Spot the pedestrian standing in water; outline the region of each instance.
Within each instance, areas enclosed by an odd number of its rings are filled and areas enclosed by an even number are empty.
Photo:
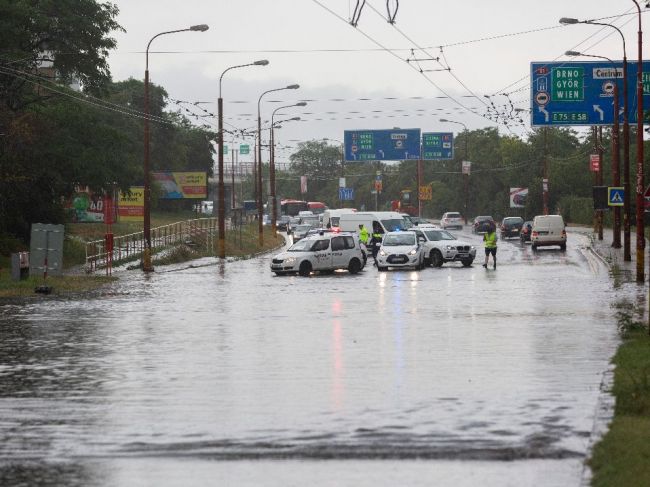
[[[497,240],[496,227],[496,223],[492,221],[486,233],[484,234],[483,239],[485,246],[485,261],[483,265],[484,268],[487,268],[488,263],[490,254],[492,254],[493,260],[493,268],[496,269]]]

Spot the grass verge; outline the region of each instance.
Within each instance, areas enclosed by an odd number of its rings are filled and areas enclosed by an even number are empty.
[[[590,463],[593,473],[592,485],[599,487],[621,487],[650,485],[650,337],[646,328],[638,321],[634,320],[628,311],[619,311],[619,329],[624,340],[612,361],[616,365],[612,392],[616,399],[614,417],[605,436],[595,445]]]
[[[116,279],[116,278],[104,276],[80,275],[66,275],[58,277],[49,277],[45,280],[41,277],[31,277],[18,281],[11,280],[8,272],[3,272],[0,276],[0,298],[10,298],[31,296],[35,296],[35,287],[43,285],[51,286],[53,295],[60,295],[71,294],[95,290]]]

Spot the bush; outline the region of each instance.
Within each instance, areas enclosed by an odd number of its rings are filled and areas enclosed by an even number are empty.
[[[568,223],[591,225],[593,223],[594,215],[593,202],[592,198],[588,198],[572,196],[567,196],[560,199],[558,206],[558,212],[563,215],[564,221]]]

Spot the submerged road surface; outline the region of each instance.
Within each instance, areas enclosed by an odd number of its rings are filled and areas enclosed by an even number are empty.
[[[606,268],[587,250],[587,238],[570,232],[567,252],[547,248],[536,252],[515,240],[499,243],[497,270],[482,268],[483,248],[479,237],[458,232],[478,246],[478,258],[470,269],[451,263],[437,270],[377,272],[370,264],[356,277],[343,272],[328,276],[274,277],[269,268],[271,256],[219,265],[208,259],[177,268],[159,268],[150,276],[130,271],[101,295],[90,299],[59,299],[0,305],[0,484],[133,486],[246,485],[509,485],[564,486],[584,483],[584,464],[602,399],[601,384],[618,341],[612,304],[623,291],[614,290]]]

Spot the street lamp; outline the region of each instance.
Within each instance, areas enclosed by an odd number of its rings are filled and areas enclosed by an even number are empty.
[[[443,118],[438,121],[445,123],[452,123],[461,125],[464,127],[465,135],[465,159],[469,161],[468,142],[469,136],[469,132],[467,127],[464,123]],[[465,201],[464,206],[464,216],[465,224],[469,223],[467,219],[468,203],[468,181],[469,177],[468,173],[463,175],[464,185],[464,197]]]
[[[612,172],[613,186],[620,186],[620,161],[619,138],[619,115],[618,69],[616,63],[608,57],[595,55],[586,54],[574,51],[566,51],[565,55],[573,57],[581,56],[608,60],[613,66],[616,80],[614,84],[613,97],[613,117],[612,140],[612,147],[613,157]],[[616,206],[614,209],[614,223],[612,248],[621,248],[620,235],[620,207]],[[602,210],[597,210],[598,214],[598,236],[599,240],[603,240]],[[597,178],[597,184],[602,187],[602,167],[599,167]],[[599,149],[600,155],[603,149]],[[599,142],[595,145],[599,146]],[[600,164],[603,164],[601,159]]]
[[[229,67],[223,71],[219,79],[218,117],[218,132],[217,136],[218,148],[218,241],[218,256],[223,259],[225,258],[225,199],[224,176],[224,170],[223,166],[224,162],[223,151],[224,143],[223,138],[223,110],[222,87],[222,79],[226,72],[233,69],[251,66],[265,66],[269,64],[269,60],[259,60],[251,63],[233,66]],[[234,184],[232,190],[234,193]]]
[[[608,27],[615,29],[621,37],[623,46],[623,132],[624,200],[623,225],[624,241],[623,245],[624,251],[624,261],[631,261],[630,236],[630,219],[631,215],[630,202],[630,158],[629,149],[630,145],[629,140],[629,114],[626,47],[625,38],[621,30],[617,27],[611,24],[597,22],[588,20],[586,21],[580,21],[574,18],[562,18],[558,21],[564,25],[572,25],[580,23]],[[620,248],[620,217],[619,220],[618,232],[617,229],[616,208],[615,210],[614,231],[614,243],[611,245],[616,248]],[[618,113],[614,118],[618,123]],[[620,158],[617,151],[615,156]],[[620,168],[618,171],[620,179]],[[617,241],[618,238],[618,245],[615,245]],[[618,72],[616,77],[618,80]]]
[[[144,171],[144,216],[143,229],[145,244],[142,262],[143,271],[148,272],[153,271],[151,260],[151,228],[150,223],[151,201],[150,176],[150,141],[149,118],[149,49],[154,39],[163,35],[188,31],[194,31],[203,32],[208,30],[209,26],[205,24],[198,24],[188,28],[162,32],[157,34],[150,39],[146,48],[146,58],[144,88],[144,163],[143,167]]]
[[[636,195],[636,231],[637,269],[636,278],[637,282],[644,282],[644,255],[645,243],[644,220],[644,148],[643,125],[643,79],[642,36],[642,13],[639,4],[636,0],[632,0],[636,5],[638,13],[638,55],[637,78],[637,131],[636,135],[637,153],[637,172]],[[646,8],[650,4],[646,2]]]
[[[264,243],[263,230],[263,216],[262,193],[262,172],[261,139],[261,117],[260,113],[261,103],[263,96],[269,93],[279,91],[290,89],[299,89],[299,84],[294,84],[281,88],[267,90],[261,94],[258,100],[258,148],[257,192],[258,216],[258,235],[259,233],[258,242],[260,247],[262,247]]]
[[[282,109],[293,107],[303,107],[308,104],[305,102],[299,102],[295,104],[279,107],[273,110],[271,118],[270,135],[270,161],[269,165],[270,189],[270,195],[272,203],[271,212],[272,212],[271,219],[272,232],[275,234],[277,230],[277,206],[276,195],[275,172],[275,156],[274,133],[274,116],[276,112]],[[285,121],[296,121],[300,120],[300,117],[294,117]]]

